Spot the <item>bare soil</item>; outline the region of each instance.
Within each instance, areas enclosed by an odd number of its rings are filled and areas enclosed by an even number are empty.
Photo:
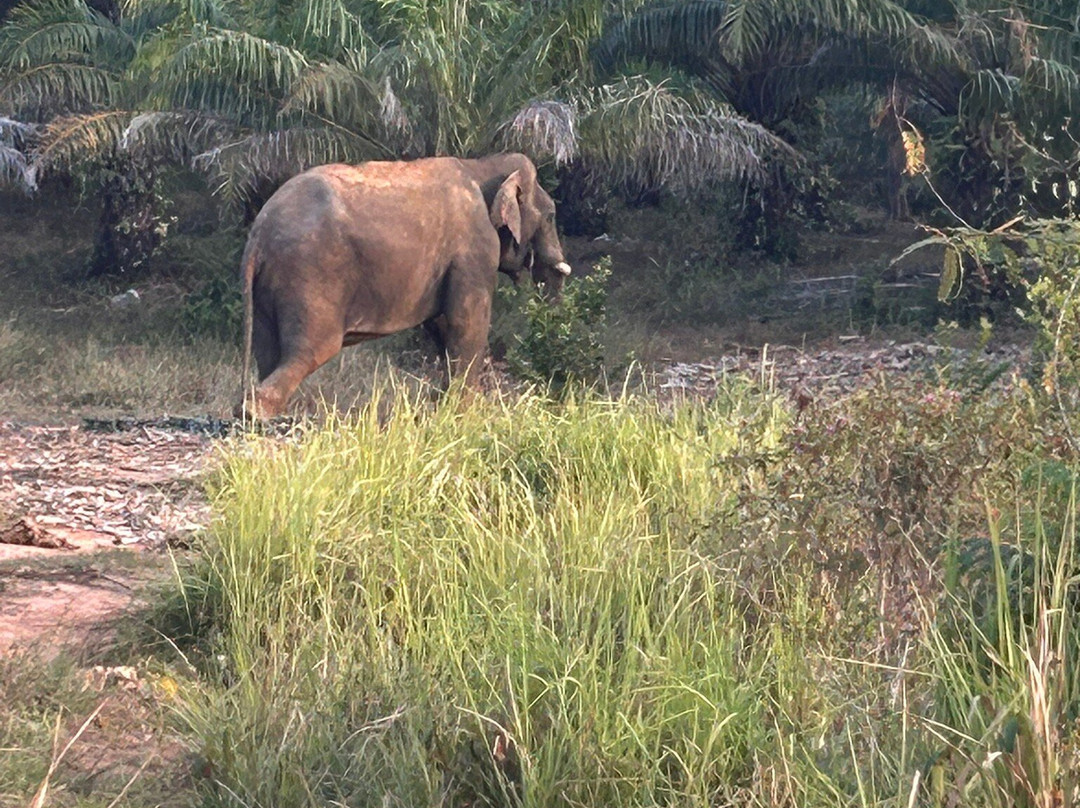
[[[208,520],[209,510],[200,482],[214,451],[211,440],[203,435],[144,427],[129,431],[105,433],[78,427],[35,426],[5,422],[0,423],[0,654],[34,648],[49,656],[66,649],[80,655],[103,646],[112,635],[112,625],[129,610],[139,590],[147,583],[147,568],[160,575],[160,560],[141,562],[137,554],[158,553],[170,545],[182,545]],[[121,559],[122,550],[135,557]]]

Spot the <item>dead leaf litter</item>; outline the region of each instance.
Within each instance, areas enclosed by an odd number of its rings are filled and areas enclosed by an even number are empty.
[[[99,433],[76,427],[34,426],[0,421],[0,542],[58,548],[119,545],[161,546],[170,541],[183,541],[209,521],[209,508],[200,482],[213,446],[207,435],[148,427],[123,432]]]

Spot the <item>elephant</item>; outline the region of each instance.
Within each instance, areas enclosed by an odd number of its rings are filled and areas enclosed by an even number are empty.
[[[558,296],[570,271],[555,227],[555,204],[538,182],[535,165],[523,154],[499,154],[476,159],[441,158],[323,165],[294,176],[277,190],[255,218],[245,247],[240,270],[244,304],[244,395],[236,411],[262,420],[280,414],[301,381],[346,346],[423,325],[446,354],[450,376],[463,374],[466,385],[474,388],[487,347],[493,297],[499,271],[517,280],[526,269],[549,296]],[[250,395],[250,355],[254,354],[259,382]]]

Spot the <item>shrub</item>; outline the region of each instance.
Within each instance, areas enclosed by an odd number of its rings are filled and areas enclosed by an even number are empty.
[[[243,309],[241,293],[237,279],[217,276],[205,282],[197,289],[187,295],[183,303],[182,316],[183,327],[189,337],[211,337],[233,343],[238,341],[241,333],[243,316]]]
[[[568,283],[560,300],[553,302],[535,294],[525,303],[525,334],[517,336],[517,344],[511,347],[507,357],[512,371],[525,380],[550,385],[558,391],[573,383],[593,383],[599,380],[603,372],[604,356],[602,337],[606,324],[607,285],[611,272],[611,259],[605,256],[585,278]]]
[[[1062,413],[1075,413],[1080,405],[1080,224],[1074,221],[1049,221],[1040,223],[1025,236],[1021,250],[1026,254],[1022,259],[1018,253],[1012,262],[1019,265],[1023,262],[1037,269],[1037,277],[1026,284],[1029,304],[1026,319],[1038,329],[1037,349],[1045,359],[1042,371],[1042,385],[1062,406]]]

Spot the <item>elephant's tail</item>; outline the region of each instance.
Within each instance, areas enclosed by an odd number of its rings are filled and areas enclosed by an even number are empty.
[[[245,248],[241,264],[241,279],[243,306],[243,350],[241,388],[241,410],[247,405],[250,380],[250,366],[252,350],[253,315],[253,286],[258,258],[258,251],[252,241]]]

